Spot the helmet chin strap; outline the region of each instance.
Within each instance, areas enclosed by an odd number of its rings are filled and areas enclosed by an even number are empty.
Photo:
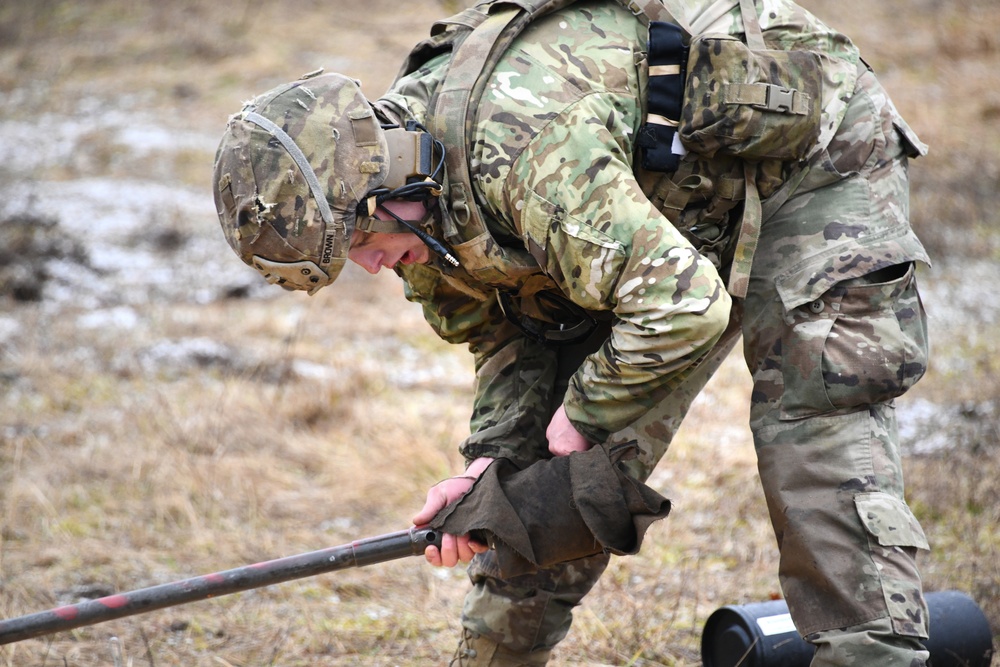
[[[428,210],[423,219],[418,223],[406,220],[381,204],[394,199],[408,199],[413,200],[422,197],[425,201],[439,195],[441,190],[440,185],[431,179],[425,181],[408,184],[394,190],[388,190],[372,194],[359,204],[359,213],[363,213],[364,221],[359,214],[355,227],[365,232],[390,233],[411,232],[433,251],[455,267],[460,266],[460,262],[446,245],[432,236],[421,228],[433,214]],[[382,220],[375,217],[378,208],[392,216],[393,221]]]
[[[458,259],[454,256],[449,248],[419,227],[405,220],[387,208],[381,207],[400,224],[416,235],[423,243],[449,263],[456,267],[460,265]],[[428,211],[425,220],[433,213]]]

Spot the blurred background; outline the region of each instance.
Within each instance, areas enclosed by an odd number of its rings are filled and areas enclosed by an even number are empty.
[[[372,97],[388,87],[403,57],[436,20],[466,6],[458,0],[326,0],[2,0],[0,18],[0,616],[8,617],[405,529],[430,484],[463,469],[455,447],[467,432],[473,369],[467,351],[436,341],[392,274],[373,277],[352,268],[333,286],[310,298],[267,286],[228,249],[219,230],[210,188],[212,156],[227,118],[247,98],[319,67],[355,76]],[[973,597],[1000,632],[1000,340],[997,336],[1000,233],[1000,7],[995,0],[805,0],[803,4],[856,41],[932,154],[912,163],[912,219],[935,261],[920,273],[935,352],[929,374],[898,405],[904,438],[909,499],[934,548],[921,562],[928,590],[960,589]],[[652,527],[640,556],[615,560],[593,595],[587,599],[553,665],[698,665],[701,627],[716,607],[778,597],[776,550],[759,489],[747,423],[748,374],[733,357],[701,396],[651,483],[675,502],[672,517]],[[462,570],[438,570],[412,559],[313,578],[115,621],[0,648],[0,666],[113,665],[111,637],[119,638],[127,664],[165,666],[445,665],[458,639],[458,615],[466,584]]]

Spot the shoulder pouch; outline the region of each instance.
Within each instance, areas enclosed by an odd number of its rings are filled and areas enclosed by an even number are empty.
[[[749,160],[803,160],[815,145],[820,132],[823,74],[819,58],[815,53],[799,50],[787,51],[754,48],[732,35],[710,35],[694,37],[690,45],[684,101],[678,132],[686,148],[709,158],[718,154],[734,156]]]

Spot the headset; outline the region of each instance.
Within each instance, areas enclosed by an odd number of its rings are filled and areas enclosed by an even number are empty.
[[[380,231],[380,226],[372,223],[376,210],[386,201],[395,199],[428,202],[441,195],[445,155],[444,144],[432,136],[423,125],[414,120],[407,120],[404,127],[394,124],[382,125],[389,151],[389,171],[381,187],[371,191],[358,205],[358,217],[369,220],[366,231]],[[383,207],[382,209],[407,231],[414,233],[432,250],[454,266],[459,266],[459,261],[448,247],[412,223]],[[397,226],[392,231],[399,231]]]

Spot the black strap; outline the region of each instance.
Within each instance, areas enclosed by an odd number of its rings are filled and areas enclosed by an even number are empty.
[[[505,318],[528,337],[544,345],[566,345],[582,342],[593,332],[597,325],[596,319],[585,310],[568,299],[551,291],[541,291],[532,296],[541,304],[559,313],[558,319],[574,319],[572,323],[561,322],[557,323],[546,322],[529,316],[520,311],[514,302],[515,295],[505,290],[497,290],[498,302]]]

